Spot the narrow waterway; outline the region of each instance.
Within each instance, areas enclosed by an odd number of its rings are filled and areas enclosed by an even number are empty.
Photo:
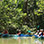
[[[0,38],[0,44],[44,44],[44,40],[40,40],[29,37],[31,38],[28,38],[23,37],[19,39],[9,38]]]

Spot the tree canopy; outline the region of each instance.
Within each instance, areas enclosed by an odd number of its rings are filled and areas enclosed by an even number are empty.
[[[44,0],[2,0],[0,4],[0,29],[15,29],[28,30],[28,29],[38,27],[36,26],[40,25],[40,28],[44,28]]]

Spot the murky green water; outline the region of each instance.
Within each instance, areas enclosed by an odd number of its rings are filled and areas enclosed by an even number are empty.
[[[39,40],[31,38],[24,38],[22,37],[21,39],[17,39],[11,38],[0,38],[0,44],[44,44],[44,40],[42,41],[43,40]]]

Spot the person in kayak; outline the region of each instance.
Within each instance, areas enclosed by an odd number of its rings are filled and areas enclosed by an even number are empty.
[[[8,30],[4,30],[2,33],[3,33],[2,37],[8,37]]]
[[[15,39],[20,39],[20,36],[19,36],[21,33],[21,31],[17,31],[17,35],[16,33],[13,37]]]
[[[42,35],[43,30],[41,28],[39,31],[34,34],[35,38],[40,38],[43,34]]]
[[[43,29],[40,29],[38,36],[40,38],[42,35],[43,37]]]
[[[32,33],[29,29],[28,34],[30,37],[34,36],[30,34]]]
[[[34,33],[35,38],[38,38],[39,30],[37,30],[35,34]]]
[[[24,37],[32,37],[31,32],[29,29],[26,34],[25,33]]]
[[[19,37],[24,37],[23,31],[19,31],[20,35],[19,33]]]

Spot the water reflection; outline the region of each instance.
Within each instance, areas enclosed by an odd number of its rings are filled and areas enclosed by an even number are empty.
[[[8,40],[7,39],[3,39],[3,37],[1,41],[2,43],[0,44],[8,44]]]
[[[30,37],[25,38],[27,37],[22,37],[17,39],[9,38],[1,38],[0,40],[0,44],[44,44],[44,41],[41,41],[37,39],[35,39],[31,37],[29,38]]]
[[[33,43],[37,44],[41,44],[43,43],[38,40],[34,40],[36,41]]]

